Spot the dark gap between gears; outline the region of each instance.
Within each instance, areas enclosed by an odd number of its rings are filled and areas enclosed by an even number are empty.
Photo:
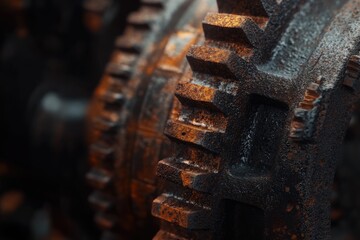
[[[223,208],[224,206],[225,217],[222,228],[224,230],[220,231],[224,233],[223,239],[231,239],[254,240],[260,240],[265,239],[264,211],[261,209],[248,204],[238,202],[231,200],[225,200],[222,202]]]
[[[331,203],[331,215],[332,237],[333,240],[342,239],[359,239],[360,235],[360,222],[357,220],[360,219],[359,202],[360,204],[360,195],[359,191],[360,187],[360,127],[360,101],[355,106],[352,118],[349,125],[342,147],[342,152],[341,159],[339,159],[332,190]]]

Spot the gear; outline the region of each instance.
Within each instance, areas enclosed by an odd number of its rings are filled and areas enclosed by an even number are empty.
[[[208,13],[203,23],[205,39],[204,44],[192,47],[187,57],[193,73],[187,73],[179,83],[175,94],[181,105],[175,107],[164,133],[172,140],[175,150],[173,156],[158,163],[158,174],[162,180],[162,194],[153,201],[152,214],[162,220],[161,229],[154,239],[278,239],[328,239],[330,235],[330,192],[335,170],[335,163],[339,156],[337,146],[342,142],[351,114],[350,107],[357,95],[360,71],[358,58],[353,55],[359,50],[359,2],[354,0],[344,1],[274,1],[270,0],[246,1],[234,1],[218,0],[219,13]],[[345,67],[349,60],[346,74]]]
[[[204,1],[155,1],[144,0],[140,9],[128,17],[129,25],[124,34],[116,40],[116,49],[96,92],[89,112],[90,124],[90,140],[91,144],[90,159],[93,168],[87,175],[88,182],[96,189],[89,199],[90,203],[98,210],[96,221],[101,228],[108,230],[103,237],[120,236],[127,239],[141,238],[149,238],[153,235],[157,228],[149,210],[156,190],[155,172],[158,159],[170,154],[168,145],[169,141],[163,136],[162,131],[172,105],[176,83],[183,71],[186,51],[198,38],[200,31],[198,26],[201,19],[210,8],[203,8]],[[117,215],[111,213],[116,209]]]
[[[93,168],[86,177],[96,190],[89,199],[98,211],[96,220],[101,227],[117,234],[106,231],[103,238],[149,238],[157,226],[148,213],[155,193],[162,192],[152,203],[152,214],[161,220],[161,227],[154,239],[325,239],[330,237],[330,194],[339,152],[336,147],[342,142],[351,114],[350,107],[358,96],[360,71],[359,56],[359,3],[355,0],[320,0],[316,1],[294,0],[274,0],[240,1],[218,0],[218,13],[209,12],[203,21],[204,39],[199,36],[198,18],[208,9],[200,8],[206,2],[143,0],[139,11],[130,16],[129,25],[124,35],[116,41],[116,49],[94,97],[90,112],[91,125],[90,136],[91,145],[90,158]],[[173,147],[161,134],[164,127]],[[187,65],[184,58],[188,49]],[[155,181],[155,170],[159,178]]]

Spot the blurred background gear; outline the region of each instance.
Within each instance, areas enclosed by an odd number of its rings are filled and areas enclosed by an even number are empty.
[[[121,239],[151,239],[159,227],[156,221],[151,215],[151,202],[155,196],[157,187],[155,176],[157,163],[160,158],[170,154],[169,142],[162,133],[166,120],[169,116],[176,84],[184,69],[185,55],[191,44],[196,42],[199,37],[202,17],[215,6],[214,1],[160,0],[142,0],[140,9],[132,13],[128,19],[128,25],[123,35],[117,38],[114,50],[101,81],[95,93],[90,107],[89,116],[90,162],[93,167],[86,176],[94,191],[89,197],[89,201],[97,211],[95,218],[96,223],[104,230],[103,238],[110,236]]]
[[[87,204],[88,188],[84,181],[84,176],[87,169],[85,141],[85,117],[89,99],[100,77],[106,62],[111,52],[115,37],[124,30],[127,14],[138,7],[137,1],[91,1],[93,5],[106,5],[99,17],[101,22],[96,29],[89,27],[89,12],[98,10],[90,7],[89,1],[71,0],[0,0],[0,7],[0,85],[1,119],[0,129],[3,139],[0,149],[0,201],[1,205],[0,224],[0,239],[98,239],[98,231],[93,227],[92,214]]]

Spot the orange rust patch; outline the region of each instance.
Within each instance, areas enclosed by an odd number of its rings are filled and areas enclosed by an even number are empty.
[[[18,191],[11,191],[2,195],[0,199],[0,212],[7,214],[14,212],[23,202],[24,200],[24,194]]]
[[[167,70],[178,72],[180,72],[186,55],[191,46],[197,41],[198,31],[192,28],[188,30],[179,31],[172,35],[170,38],[163,55],[159,62],[160,69]]]

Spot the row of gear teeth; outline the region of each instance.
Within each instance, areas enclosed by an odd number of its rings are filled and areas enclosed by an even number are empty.
[[[115,49],[105,71],[98,93],[95,97],[96,113],[91,117],[93,121],[91,124],[93,144],[90,147],[89,157],[92,168],[86,176],[87,180],[94,191],[89,197],[89,202],[97,212],[95,219],[96,224],[102,229],[104,229],[103,239],[116,239],[116,234],[113,233],[119,223],[120,219],[114,214],[115,210],[116,194],[114,191],[115,185],[115,174],[114,169],[116,136],[122,122],[120,113],[126,101],[126,85],[133,75],[134,68],[138,60],[146,45],[146,40],[160,14],[166,6],[166,0],[142,0],[140,10],[130,14],[128,18],[128,26],[123,34],[115,40]],[[130,219],[123,219],[124,222]]]
[[[200,46],[193,46],[186,57],[193,73],[192,78],[180,81],[177,88],[175,95],[181,103],[181,109],[178,116],[169,120],[164,133],[174,142],[176,151],[175,156],[159,161],[157,172],[159,177],[166,180],[170,185],[174,184],[181,185],[180,189],[173,193],[173,188],[164,187],[163,193],[153,201],[152,214],[164,221],[162,227],[154,239],[204,239],[210,236],[214,223],[212,219],[212,206],[217,203],[211,203],[219,176],[220,166],[224,163],[221,158],[225,135],[229,124],[229,117],[235,110],[234,101],[238,92],[237,83],[239,76],[246,74],[247,69],[252,68],[251,62],[256,50],[262,48],[265,33],[272,17],[281,12],[283,18],[294,6],[289,7],[290,1],[285,0],[280,3],[274,0],[242,1],[218,0],[219,13],[208,13],[203,22],[203,28],[206,42]],[[261,176],[253,179],[254,183],[248,182],[249,186],[257,186],[263,179],[270,180]],[[200,196],[204,201],[198,200],[192,201],[193,196]],[[260,191],[266,191],[262,187]]]

